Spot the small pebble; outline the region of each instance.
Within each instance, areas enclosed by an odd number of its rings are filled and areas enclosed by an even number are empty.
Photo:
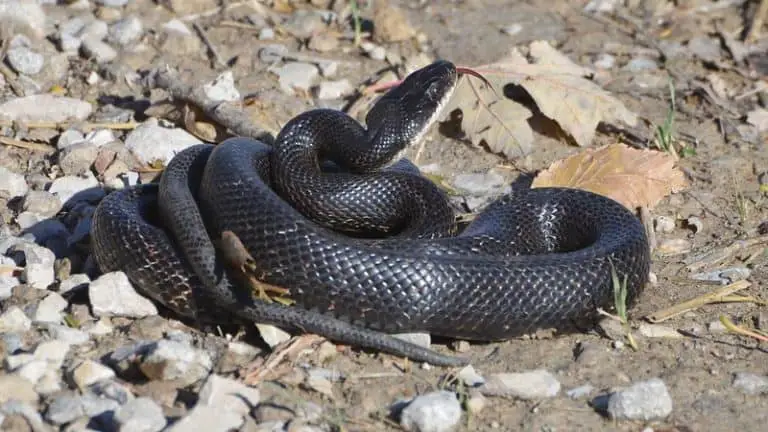
[[[349,94],[354,90],[349,80],[345,79],[330,81],[323,81],[317,86],[316,95],[318,99],[328,100],[329,99],[338,99]]]
[[[159,122],[154,118],[150,118],[128,134],[125,140],[125,147],[143,164],[150,165],[159,161],[166,167],[175,154],[193,145],[202,144],[199,139],[180,128],[168,128],[160,126]]]
[[[98,63],[107,63],[117,58],[118,52],[107,43],[96,39],[89,38],[84,40],[80,48],[83,54],[86,58],[95,60]]]
[[[589,384],[584,384],[586,385],[579,386],[566,391],[567,396],[572,399],[579,399],[587,396],[595,390],[593,386]]]
[[[402,411],[400,418],[400,423],[403,428],[408,431],[423,432],[446,432],[451,431],[456,428],[461,418],[461,406],[454,393],[446,391],[439,391],[415,397]]]
[[[121,316],[138,318],[158,314],[156,306],[149,300],[136,292],[125,274],[121,272],[111,272],[100,276],[89,285],[89,299],[95,316]]]
[[[272,348],[290,339],[292,335],[275,326],[257,323],[256,326],[263,340]]]
[[[674,217],[664,216],[659,216],[655,218],[655,228],[657,232],[668,233],[673,232],[676,226]]]
[[[626,389],[611,394],[608,399],[607,412],[611,418],[622,420],[637,420],[648,421],[667,418],[672,412],[673,402],[665,384],[661,379],[654,378],[649,380],[636,383]]]
[[[295,90],[305,91],[309,91],[314,84],[319,74],[318,68],[314,64],[299,62],[290,62],[274,70],[278,77],[280,88],[286,93],[290,95],[294,94]]]
[[[168,381],[178,380],[182,386],[190,385],[207,376],[213,365],[211,357],[207,352],[193,348],[186,344],[174,341],[162,340],[150,344],[147,348],[147,353],[142,360],[140,369],[148,379]]]
[[[248,414],[252,408],[259,404],[260,394],[257,388],[250,387],[240,382],[213,374],[209,376],[199,393],[198,398],[198,403],[207,405],[211,407],[216,408],[220,411],[229,411],[237,414],[243,416]]]
[[[525,400],[549,398],[554,397],[559,393],[561,386],[560,382],[550,373],[545,370],[534,370],[532,371],[517,373],[499,373],[488,376],[485,384],[479,387],[483,394],[491,396],[510,396]]]
[[[51,250],[33,243],[24,242],[13,246],[12,251],[23,254],[24,269],[21,275],[21,280],[33,287],[39,289],[46,289],[55,281],[54,267],[55,255]]]
[[[73,369],[71,376],[72,380],[82,392],[87,387],[100,381],[108,380],[115,377],[115,372],[110,368],[94,361],[90,360],[85,360]]]
[[[97,201],[105,195],[104,190],[99,187],[99,182],[91,172],[87,172],[86,177],[74,176],[65,176],[55,179],[52,183],[48,191],[58,197],[59,201],[65,206],[71,206],[80,201]]]
[[[233,101],[238,101],[242,96],[235,86],[234,81],[234,77],[232,71],[226,71],[217,77],[211,82],[204,84],[203,91],[207,98],[214,102]]]
[[[86,343],[90,340],[89,334],[79,329],[66,326],[64,325],[52,324],[48,326],[49,333],[56,339],[72,345],[78,345]]]
[[[130,16],[112,23],[109,27],[108,35],[109,41],[121,46],[127,46],[136,42],[141,38],[143,31],[143,25],[141,20],[135,16]]]
[[[39,323],[58,323],[62,321],[62,311],[68,306],[68,302],[59,294],[55,292],[50,292],[43,300],[38,303],[33,319],[34,322]]]
[[[682,334],[675,329],[663,325],[655,324],[651,324],[641,323],[638,328],[638,332],[642,335],[646,337],[653,338],[671,338],[676,339],[685,338]]]
[[[45,57],[42,55],[26,47],[17,47],[8,50],[6,58],[10,66],[18,73],[28,75],[37,75],[43,68],[45,61]]]
[[[118,427],[121,432],[156,432],[161,430],[166,427],[167,422],[161,407],[151,399],[144,397],[139,397],[128,402],[115,411],[114,418],[114,422]]]
[[[768,376],[760,375],[747,372],[739,372],[734,374],[732,385],[747,395],[756,395],[766,393],[768,393]]]
[[[4,197],[10,199],[26,195],[29,189],[28,185],[23,175],[12,171],[4,167],[0,166],[0,197]]]
[[[74,98],[61,96],[57,96],[50,94],[38,94],[17,98],[13,98],[0,105],[0,117],[9,120],[29,122],[53,122],[58,123],[73,120],[84,120],[92,113],[92,107],[90,103]]]
[[[210,432],[227,432],[235,430],[239,430],[244,421],[243,416],[231,411],[221,409],[217,407],[209,406],[202,404],[198,404],[182,418],[167,429],[167,432],[205,431]],[[293,427],[293,422],[290,430],[298,432],[304,431],[302,429]],[[272,429],[272,431],[284,430],[280,429]]]

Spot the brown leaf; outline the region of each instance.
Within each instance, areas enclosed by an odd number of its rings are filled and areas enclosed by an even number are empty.
[[[652,208],[667,195],[678,192],[689,186],[683,172],[675,167],[676,161],[672,155],[657,151],[636,149],[620,144],[613,144],[594,149],[589,149],[575,155],[553,163],[549,168],[543,171],[534,179],[532,187],[569,187],[586,190],[609,197],[632,209],[643,206]]]
[[[527,121],[533,114],[528,108],[505,96],[505,90],[511,83],[520,86],[530,95],[541,114],[554,121],[581,146],[587,146],[592,143],[597,125],[601,122],[612,123],[617,121],[633,127],[637,122],[637,116],[626,108],[624,104],[584,76],[591,75],[591,71],[578,65],[543,41],[530,43],[530,61],[514,48],[507,57],[496,63],[470,68],[485,78],[492,85],[491,89],[470,77],[464,76],[450,102],[443,112],[446,117],[458,109],[463,113],[462,128],[475,144],[485,141],[490,148],[509,157],[518,157],[531,151],[533,136],[532,130]]]

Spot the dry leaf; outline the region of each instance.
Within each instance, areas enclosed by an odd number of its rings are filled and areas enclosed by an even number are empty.
[[[632,209],[643,206],[653,208],[661,199],[670,194],[678,192],[689,186],[683,172],[675,166],[676,161],[674,157],[666,153],[656,151],[635,149],[621,144],[613,144],[594,149],[590,149],[554,163],[534,179],[532,187],[569,187],[586,190],[609,197]]]
[[[505,87],[511,84],[519,85],[530,95],[541,114],[555,122],[581,146],[589,146],[594,138],[596,126],[601,122],[611,123],[620,122],[630,126],[637,125],[637,116],[626,108],[624,104],[584,76],[592,75],[590,70],[578,65],[543,41],[530,43],[531,62],[514,48],[507,57],[496,63],[471,68],[492,84],[493,92],[477,80],[464,76],[444,112],[447,116],[458,108],[463,113],[462,128],[475,144],[485,141],[492,150],[499,151],[509,157],[516,157],[530,153],[533,138],[532,131],[527,121],[533,114],[529,109],[505,96]]]

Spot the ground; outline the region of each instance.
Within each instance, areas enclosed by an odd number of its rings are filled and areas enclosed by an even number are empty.
[[[447,59],[465,67],[495,63],[514,47],[526,48],[531,41],[545,40],[577,64],[594,68],[597,61],[611,55],[613,64],[601,70],[595,80],[641,118],[631,145],[653,147],[657,125],[663,125],[670,111],[670,76],[675,90],[674,145],[685,149],[677,163],[691,185],[685,191],[667,196],[651,210],[651,218],[670,216],[676,225],[665,232],[657,229],[652,271],[655,277],[630,312],[638,346],[636,350],[619,341],[622,336],[598,331],[550,337],[531,337],[493,344],[471,344],[465,353],[481,375],[544,369],[555,375],[563,388],[556,397],[532,400],[488,396],[482,411],[464,415],[456,430],[554,430],[689,431],[763,430],[768,417],[768,395],[744,393],[732,383],[737,372],[767,375],[764,344],[754,338],[727,333],[717,325],[721,315],[745,327],[766,330],[766,308],[755,302],[718,303],[699,307],[660,323],[677,332],[677,337],[647,337],[636,330],[652,313],[716,290],[720,284],[692,279],[692,273],[737,267],[748,269],[749,287],[739,293],[765,299],[768,280],[765,236],[768,231],[766,125],[750,125],[746,114],[768,106],[766,55],[768,28],[749,43],[741,43],[759,2],[662,1],[590,2],[613,5],[610,12],[588,12],[584,1],[395,1],[417,34],[398,42],[375,41],[397,60],[415,58],[424,46],[422,56]],[[236,88],[253,103],[246,108],[253,122],[272,132],[297,113],[319,105],[345,108],[356,99],[317,101],[309,91],[291,94],[280,87],[273,65],[260,60],[259,49],[276,42],[305,55],[339,62],[335,79],[345,78],[356,88],[362,88],[389,66],[353,44],[351,27],[300,22],[298,10],[343,10],[344,4],[325,7],[324,2],[279,2],[254,9],[246,4],[184,21],[199,24],[224,64],[218,66],[211,51],[200,44],[186,50],[162,43],[162,24],[191,12],[177,12],[145,0],[135,0],[120,8],[91,8],[98,13],[140,17],[145,30],[140,50],[122,49],[118,60],[106,65],[72,56],[63,79],[49,78],[44,82],[64,87],[67,95],[102,106],[108,103],[130,111],[137,122],[162,113],[158,107],[168,93],[143,87],[134,76],[164,65],[179,71],[179,79],[195,86],[231,69]],[[388,414],[393,402],[437,390],[450,370],[413,364],[404,368],[402,359],[342,348],[323,363],[315,350],[294,358],[295,363],[278,362],[260,387],[262,400],[291,408],[310,400],[323,407],[322,423],[348,430],[400,430],[399,421]],[[448,182],[458,174],[495,172],[511,183],[520,175],[534,175],[558,159],[585,151],[571,142],[536,132],[531,154],[513,161],[466,141],[449,138],[433,127],[418,155],[408,152],[420,166],[434,165]],[[670,415],[652,420],[611,420],[592,404],[594,397],[653,378],[664,380],[674,405]],[[136,340],[156,338],[173,328],[192,334],[196,346],[220,349],[227,341],[213,333],[205,335],[162,310],[162,318],[113,318],[114,335],[99,339],[87,356],[96,359]],[[196,385],[183,388],[158,381],[125,379],[136,394],[154,397],[168,418],[181,417],[195,401]],[[3,166],[14,166],[29,176],[56,163],[29,149],[3,146]],[[347,378],[332,383],[331,398],[301,383],[306,362],[337,371]],[[742,240],[754,243],[692,272],[686,267],[704,252],[719,252]],[[260,25],[246,19],[252,14],[289,20],[275,27],[276,40],[259,40]],[[304,46],[314,27],[340,41],[322,54]],[[249,364],[239,359],[230,365],[225,358],[214,367],[215,372],[241,380]],[[591,147],[619,142],[629,134],[600,127]],[[71,297],[68,311],[89,317],[87,297]],[[80,13],[63,6],[49,6],[48,16],[61,21]],[[564,391],[589,383],[595,388],[587,397],[569,398]],[[292,417],[263,408],[257,414],[257,422]],[[2,309],[32,300],[17,289]],[[374,8],[361,2],[360,15],[368,20],[374,17]],[[649,58],[652,68],[632,68],[628,62]],[[243,340],[270,351],[251,331]],[[94,70],[103,78],[94,85],[85,80]],[[700,230],[686,225],[692,216],[702,223]],[[439,341],[438,350],[450,352],[450,341]],[[733,51],[740,47],[749,51],[742,59]],[[13,217],[11,208],[4,219],[13,227]]]

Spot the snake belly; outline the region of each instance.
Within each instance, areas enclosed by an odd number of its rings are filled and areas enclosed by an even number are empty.
[[[544,328],[569,329],[595,321],[599,308],[611,309],[614,301],[613,273],[626,282],[628,305],[633,303],[648,280],[650,253],[644,227],[633,213],[614,200],[586,191],[564,188],[540,188],[517,191],[490,204],[461,234],[453,235],[437,188],[422,188],[423,178],[402,172],[390,172],[374,188],[346,173],[342,179],[320,172],[316,162],[318,152],[345,164],[364,153],[326,149],[325,142],[376,142],[372,137],[386,137],[414,124],[389,121],[402,110],[383,101],[369,114],[367,131],[342,114],[321,110],[298,116],[283,128],[273,147],[245,138],[232,138],[214,146],[201,146],[179,153],[165,171],[160,185],[141,186],[107,195],[96,210],[92,232],[94,257],[103,271],[123,270],[141,291],[177,311],[191,315],[209,303],[242,318],[314,332],[341,342],[377,349],[437,364],[460,364],[464,362],[390,337],[389,333],[420,331],[447,337],[487,341],[507,339]],[[235,233],[258,265],[261,281],[290,289],[291,306],[262,303],[236,290],[216,256],[215,241],[224,230]],[[407,105],[411,95],[430,102],[430,92],[439,87],[416,77],[389,99]],[[300,211],[284,198],[303,192],[320,196],[323,204]],[[402,234],[390,238],[350,236],[346,231],[394,228]],[[414,141],[410,136],[405,144],[378,151],[383,157],[357,165],[376,167]],[[368,210],[363,222],[352,221],[334,209]],[[445,96],[435,91],[433,107],[424,111],[429,126]],[[371,212],[373,198],[365,198],[380,189],[395,201],[380,201]],[[403,210],[417,216],[418,223],[407,225],[395,213]],[[420,207],[401,195],[436,203]],[[326,220],[318,222],[309,217],[313,211]],[[340,232],[329,227],[339,223],[346,226]],[[413,127],[412,136],[424,131]],[[426,80],[434,84],[433,72]],[[440,63],[439,70],[452,70]]]

